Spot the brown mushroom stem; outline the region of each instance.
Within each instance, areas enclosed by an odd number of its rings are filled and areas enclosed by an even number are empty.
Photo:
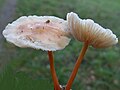
[[[70,90],[71,87],[77,73],[80,65],[86,52],[88,47],[88,43],[84,43],[84,45],[77,60],[71,75],[68,81],[66,86],[66,90]]]
[[[60,86],[58,80],[54,66],[54,61],[53,52],[52,51],[48,51],[49,60],[50,64],[50,68],[51,72],[54,85],[54,90],[60,90]]]

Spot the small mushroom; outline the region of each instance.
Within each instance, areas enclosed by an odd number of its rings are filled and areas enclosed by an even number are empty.
[[[70,13],[68,13],[67,16],[68,25],[70,29],[70,31],[74,38],[78,40],[79,41],[84,42],[84,45],[78,58],[76,62],[75,66],[69,79],[66,86],[66,90],[70,90],[71,87],[74,79],[77,73],[79,67],[81,63],[87,49],[89,45],[91,45],[96,48],[104,48],[109,47],[118,43],[118,39],[115,34],[114,35],[110,29],[106,29],[101,26],[93,21],[94,20],[88,19],[85,20],[84,18],[83,20],[79,18],[77,14],[72,12]]]
[[[96,48],[104,48],[109,47],[116,44],[118,42],[118,38],[116,38],[116,35],[112,33],[113,32],[109,29],[106,29],[101,26],[93,21],[94,20],[88,19],[83,19],[83,20],[78,17],[78,15],[72,12],[67,14],[68,26],[69,24],[71,34],[73,35],[76,40],[77,38],[77,40],[82,42],[86,42],[90,45],[91,45]]]
[[[57,17],[51,16],[23,16],[21,17],[12,23],[7,25],[4,31],[3,30],[3,34],[7,41],[12,43],[19,47],[20,47],[24,48],[29,47],[37,49],[41,49],[49,52],[48,53],[50,63],[50,67],[54,84],[54,86],[55,90],[60,90],[59,82],[58,81],[55,70],[54,65],[54,60],[52,51],[61,50],[65,48],[69,43],[70,41],[68,29],[67,21],[64,20]],[[60,23],[61,22],[63,23]]]
[[[23,47],[24,48],[29,47],[37,49],[41,49],[47,51],[54,51],[63,49],[68,45],[70,41],[68,29],[67,22],[65,20],[52,16],[23,16],[21,17],[12,23],[7,25],[4,31],[3,30],[3,34],[7,41],[12,43],[19,47]],[[61,22],[63,23],[60,23]]]

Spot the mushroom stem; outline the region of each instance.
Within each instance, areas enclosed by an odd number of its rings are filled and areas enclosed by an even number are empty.
[[[71,75],[68,81],[66,86],[66,90],[70,90],[71,87],[77,73],[80,65],[86,52],[88,47],[88,43],[84,43],[84,45],[77,60]]]
[[[50,64],[50,68],[51,72],[54,85],[54,90],[60,90],[60,88],[58,80],[54,66],[54,61],[53,52],[52,51],[48,51],[49,60]]]

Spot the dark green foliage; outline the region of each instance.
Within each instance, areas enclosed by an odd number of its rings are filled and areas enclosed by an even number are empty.
[[[39,79],[34,79],[26,74],[22,72],[17,72],[16,70],[16,72],[9,67],[7,67],[5,71],[4,70],[3,74],[0,75],[0,90],[53,90],[53,86],[47,79],[43,79],[37,78]]]

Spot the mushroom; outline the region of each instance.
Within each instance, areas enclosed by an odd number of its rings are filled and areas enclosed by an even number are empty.
[[[110,29],[106,29],[101,26],[93,21],[94,20],[88,19],[80,19],[76,13],[70,12],[72,13],[68,13],[67,16],[68,25],[70,29],[70,31],[74,38],[78,40],[79,41],[84,42],[84,45],[77,60],[71,75],[68,81],[66,86],[66,90],[70,90],[71,87],[74,79],[77,73],[79,67],[81,63],[87,49],[89,45],[91,45],[96,48],[104,48],[109,47],[118,43],[118,39],[115,34],[114,35]]]
[[[48,51],[49,60],[50,64],[50,68],[54,85],[55,90],[60,90],[60,88],[57,76],[55,71],[54,64],[53,52],[51,51],[61,50],[65,48],[69,43],[70,41],[68,29],[67,21],[64,20],[57,17],[51,16],[37,16],[33,15],[35,16],[23,16],[18,19],[12,23],[7,25],[4,31],[3,30],[3,34],[7,41],[14,44],[19,47],[24,48],[25,48],[29,47],[34,48],[39,50],[40,49],[47,51]]]

